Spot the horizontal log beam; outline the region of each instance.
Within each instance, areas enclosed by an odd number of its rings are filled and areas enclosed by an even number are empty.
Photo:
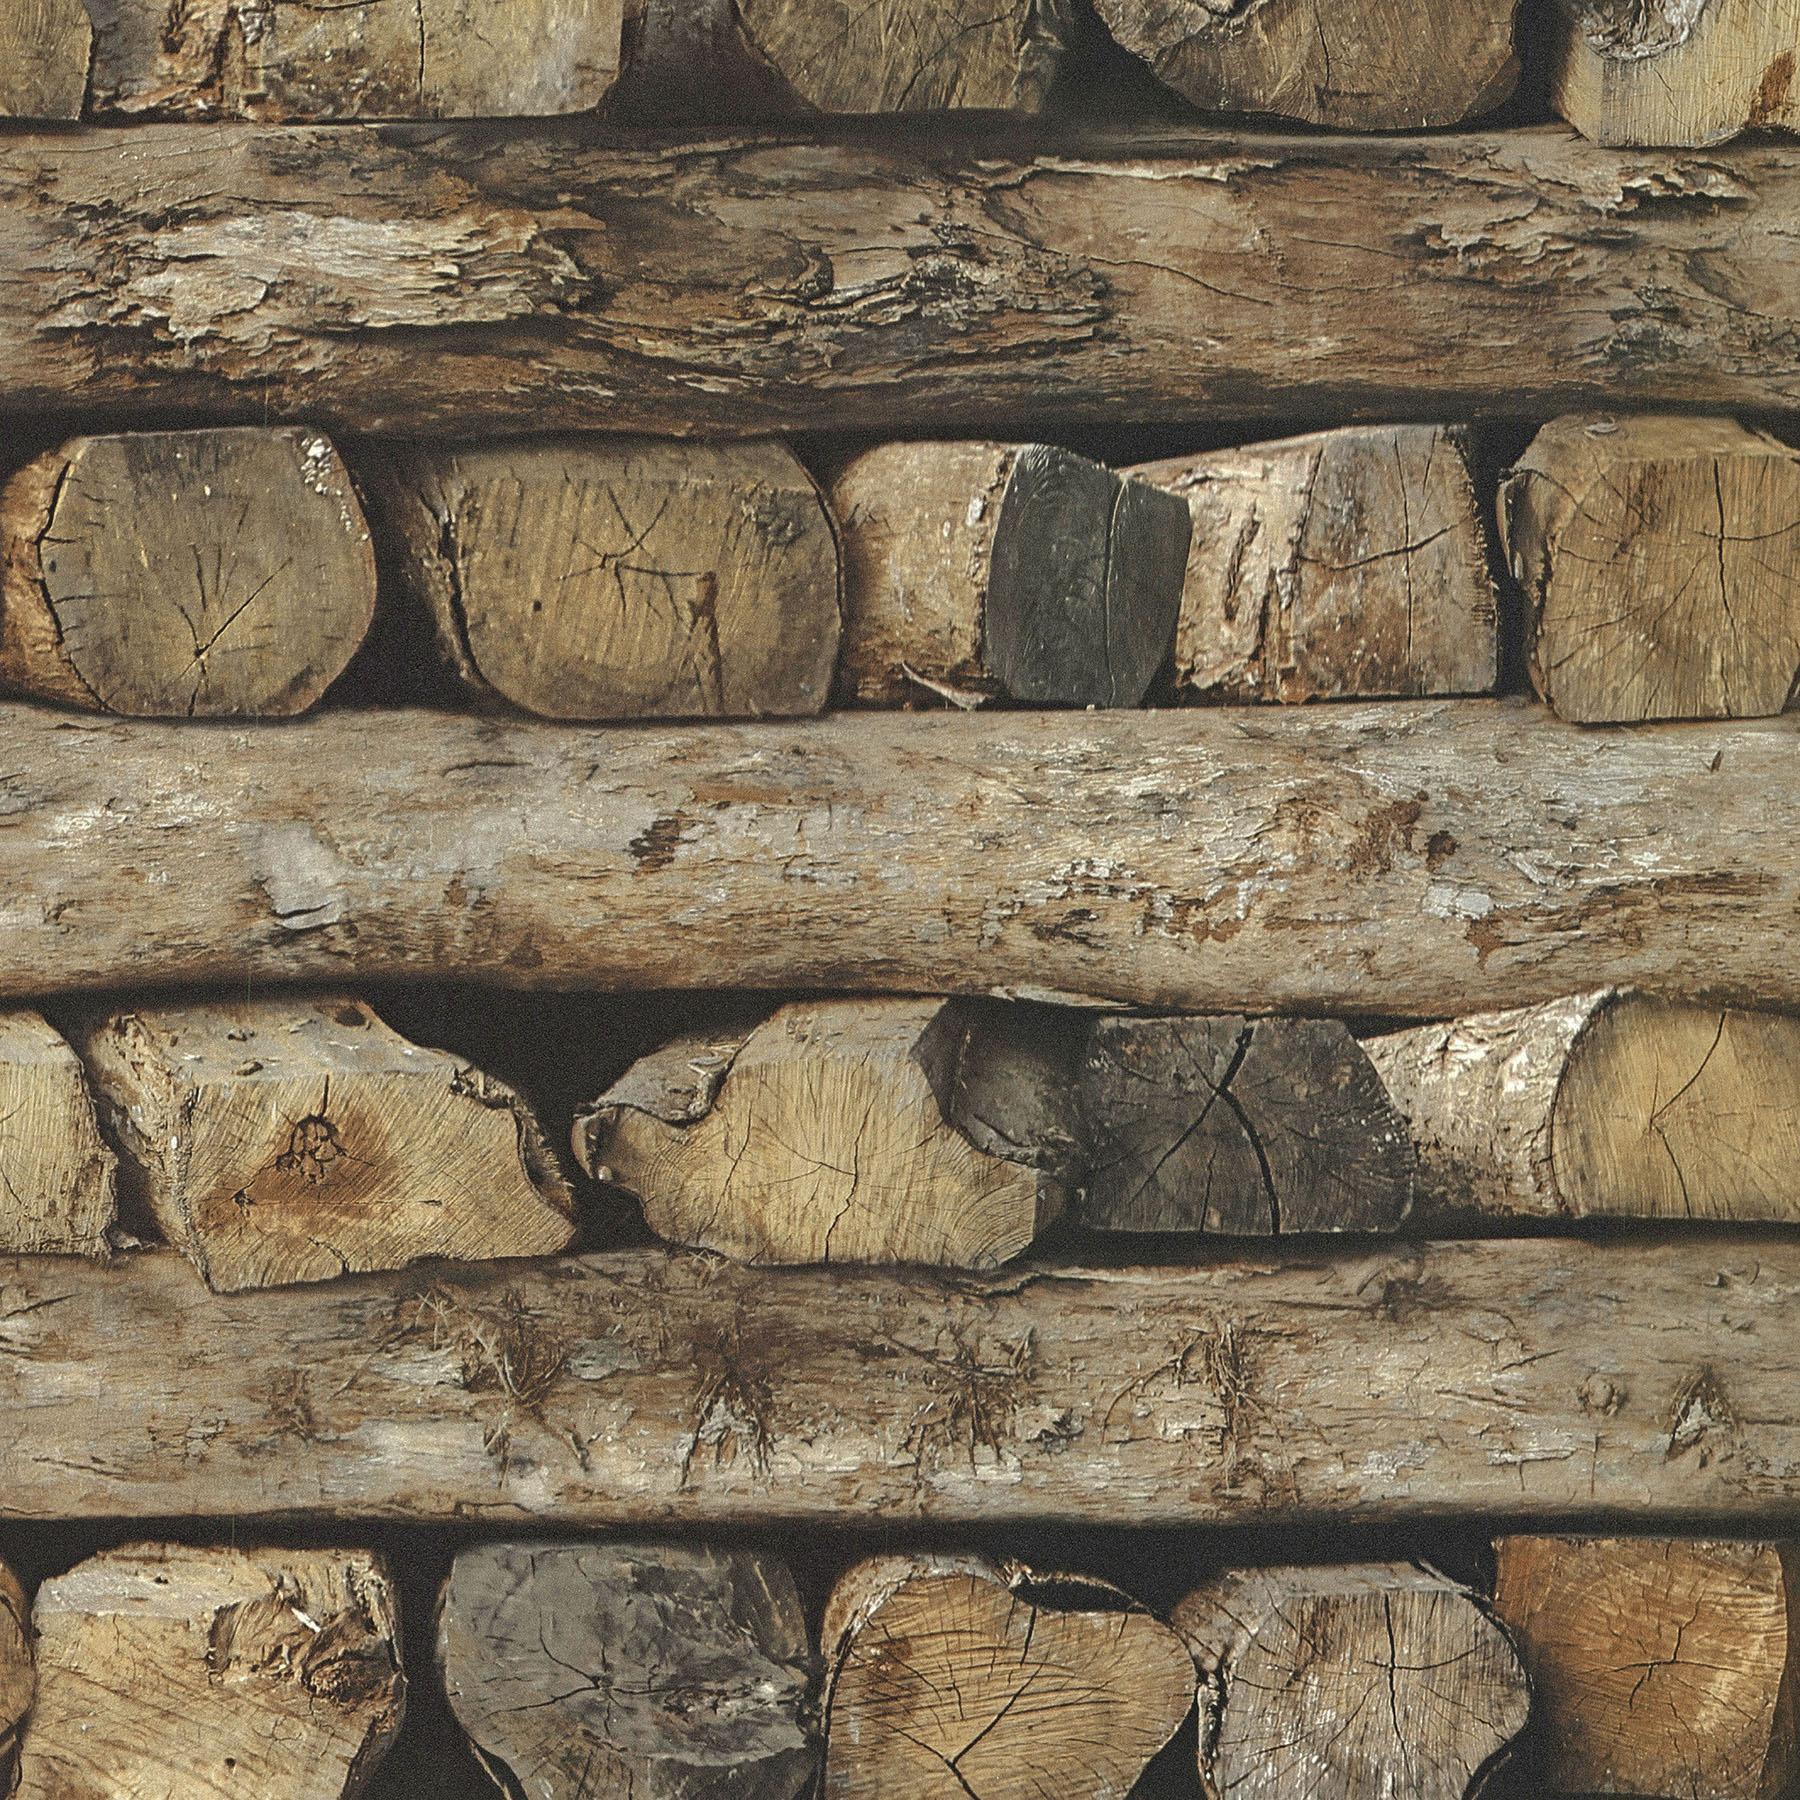
[[[1800,168],[1786,151],[1754,144],[1713,153],[1602,150],[1559,127],[1417,139],[1037,132],[982,124],[620,140],[594,128],[159,126],[0,138],[0,394],[19,411],[231,418],[460,435],[569,427],[714,435],[825,427],[992,434],[1037,423],[1324,414],[1445,419],[1476,412],[1540,416],[1585,405],[1763,411],[1800,406]]]
[[[1789,1519],[1800,1488],[1800,1245],[1709,1235],[1627,1248],[1563,1241],[1437,1243],[1334,1258],[1313,1251],[1191,1268],[1021,1271],[959,1279],[903,1270],[779,1272],[650,1251],[344,1281],[329,1288],[212,1297],[175,1255],[143,1252],[106,1267],[59,1259],[0,1260],[0,1510],[13,1517],[262,1516],[547,1519],[598,1524],[719,1523],[845,1516],[993,1523],[1029,1519],[1195,1525],[1320,1517],[1366,1521],[1502,1513],[1539,1520]]]
[[[451,979],[556,989],[745,988],[1076,996],[1169,1010],[1379,1013],[1439,1018],[1618,984],[1769,1007],[1800,1005],[1790,926],[1800,906],[1800,718],[1590,734],[1525,703],[1435,701],[1301,709],[1187,709],[1151,713],[848,715],[790,724],[572,728],[405,711],[330,715],[275,726],[104,721],[0,706],[0,818],[10,879],[0,897],[0,990],[17,994],[170,983]]]

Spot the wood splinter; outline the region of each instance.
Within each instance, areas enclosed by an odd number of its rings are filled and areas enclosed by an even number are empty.
[[[0,1010],[0,1247],[9,1252],[102,1256],[108,1251],[108,1233],[116,1218],[116,1159],[101,1137],[94,1105],[79,1060],[67,1041],[34,1011]]]
[[[976,1557],[894,1555],[862,1562],[841,1578],[827,1603],[822,1632],[829,1668],[825,1795],[828,1800],[966,1800],[966,1795],[1073,1800],[1124,1794],[1193,1710],[1194,1664],[1176,1635],[1107,1583],[1039,1575],[1019,1565],[997,1565]]]
[[[571,1194],[526,1105],[513,1091],[450,1054],[408,1043],[362,1003],[347,996],[303,996],[173,1007],[141,1007],[75,1022],[72,1036],[95,1085],[103,1123],[123,1159],[123,1192],[220,1292],[324,1279],[435,1258],[465,1260],[554,1254],[574,1237]]]
[[[891,443],[863,453],[838,474],[830,495],[845,538],[846,624],[838,693],[848,703],[879,706],[928,703],[933,694],[967,708],[997,695],[1039,706],[1139,706],[1167,660],[1178,614],[1190,531],[1185,506],[1149,483],[1122,477],[1089,460],[1051,446],[978,443]]]

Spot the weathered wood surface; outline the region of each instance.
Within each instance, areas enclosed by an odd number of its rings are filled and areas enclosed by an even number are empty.
[[[1228,1570],[1184,1597],[1172,1616],[1200,1671],[1199,1773],[1207,1800],[1352,1800],[1386,1793],[1414,1800],[1465,1800],[1524,1730],[1531,1697],[1526,1674],[1511,1643],[1467,1588],[1427,1569],[1396,1564]]]
[[[840,635],[839,551],[833,523],[815,482],[789,449],[778,443],[692,444],[570,436],[506,445],[398,448],[359,464],[379,516],[392,535],[398,580],[429,613],[441,657],[475,695],[557,719],[807,715],[822,710],[831,689]]]
[[[1800,166],[1782,149],[1752,144],[1705,156],[1599,150],[1560,127],[1420,140],[1015,133],[987,122],[798,142],[769,134],[621,142],[583,128],[351,129],[176,126],[9,135],[0,146],[0,386],[14,412],[281,418],[406,435],[577,428],[738,436],[791,428],[1030,436],[1030,423],[1328,415],[1446,420],[1477,410],[1530,417],[1592,405],[1764,412],[1800,407]]]
[[[1800,129],[1800,0],[1558,0],[1546,9],[1553,99],[1558,111],[1588,137],[1612,145],[1713,145],[1755,128]]]
[[[716,987],[912,993],[1061,993],[1167,1010],[1369,1012],[1428,1018],[1546,999],[1613,981],[1767,1007],[1800,1003],[1789,921],[1800,909],[1800,720],[1791,718],[1595,735],[1524,703],[1392,703],[1366,706],[1115,714],[847,715],[799,724],[586,730],[395,711],[266,727],[102,721],[0,707],[0,755],[12,885],[0,906],[0,991],[27,994],[138,983],[436,978],[582,990]]]
[[[815,1653],[792,1573],[778,1558],[678,1544],[489,1543],[460,1552],[442,1592],[437,1618],[437,1659],[451,1707],[500,1787],[539,1800],[569,1800],[618,1795],[630,1800],[793,1800],[812,1793],[819,1762]]]
[[[217,1549],[135,1544],[103,1552],[39,1587],[32,1613],[37,1659],[37,1696],[22,1737],[18,1800],[161,1800],[242,1793],[263,1800],[355,1800],[399,1731],[405,1702],[395,1596],[380,1560],[362,1550]]]
[[[1566,718],[1599,723],[1766,715],[1783,711],[1800,680],[1800,450],[1727,419],[1588,416],[1559,419],[1541,429],[1501,492],[1500,517],[1511,567],[1528,596],[1531,675],[1539,692]]]
[[[1016,1267],[986,1277],[848,1269],[782,1272],[655,1250],[349,1280],[313,1289],[211,1297],[172,1253],[148,1253],[101,1266],[40,1257],[2,1262],[0,1402],[13,1426],[0,1457],[0,1503],[11,1516],[387,1516],[657,1525],[842,1518],[981,1522],[1039,1519],[1181,1525],[1334,1517],[1348,1522],[1505,1514],[1542,1520],[1730,1518],[1738,1530],[1791,1516],[1800,1485],[1800,1246],[1712,1234],[1641,1247],[1540,1240],[1386,1247],[1360,1256],[1291,1252],[1184,1267],[1102,1271]]]
[[[1498,671],[1497,604],[1489,569],[1487,540],[1463,434],[1447,427],[1345,427],[1278,442],[1160,460],[1128,471],[1184,499],[1193,528],[1175,645],[1175,685],[1187,697],[1241,701],[1470,694],[1493,691]]]
[[[1165,666],[1177,620],[1190,533],[1185,507],[1151,484],[1122,478],[1090,460],[1053,446],[923,442],[880,445],[855,458],[832,483],[831,501],[845,541],[845,633],[837,689],[848,702],[884,706],[930,702],[934,695],[966,707],[998,694],[1039,706],[1136,706]]]
[[[17,692],[84,710],[153,717],[288,716],[310,709],[344,670],[369,632],[376,605],[376,566],[368,528],[348,472],[330,441],[310,429],[227,428],[75,438],[12,474],[0,492],[0,681]]]
[[[0,11],[0,119],[65,120],[79,117],[83,108],[93,33],[88,10],[81,0],[10,0]]]
[[[1800,1544],[1680,1540],[1511,1537],[1498,1541],[1495,1609],[1512,1634],[1534,1683],[1534,1793],[1692,1797],[1696,1800],[1776,1800],[1800,1785],[1800,1723],[1794,1706],[1800,1673]]]
[[[35,1695],[35,1673],[29,1607],[23,1587],[10,1567],[0,1562],[0,1781],[8,1794],[13,1793],[16,1776],[19,1732]]]
[[[8,1252],[103,1256],[109,1248],[108,1233],[117,1216],[116,1159],[101,1137],[95,1109],[80,1063],[70,1045],[41,1015],[27,1009],[0,1009],[0,1245]]]

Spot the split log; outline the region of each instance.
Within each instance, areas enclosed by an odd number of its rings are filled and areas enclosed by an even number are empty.
[[[218,1292],[312,1281],[439,1257],[466,1259],[554,1254],[574,1238],[570,1192],[526,1105],[513,1091],[453,1056],[406,1042],[358,1000],[326,996],[137,1008],[79,1022],[74,1039],[94,1083],[105,1128],[124,1160],[124,1192]]]
[[[1423,426],[1339,429],[1275,443],[1158,461],[1128,471],[1183,498],[1192,516],[1192,535],[1175,646],[1175,680],[1186,697],[1247,701],[1468,694],[1492,691],[1497,679],[1497,605],[1465,438],[1461,430]]]
[[[1157,77],[1199,107],[1214,111],[1269,114],[1342,129],[1388,131],[1453,125],[1492,110],[1512,94],[1520,74],[1513,29],[1519,0],[1468,0],[1448,7],[1435,0],[1359,0],[1352,6],[1328,0],[1183,0],[1171,6],[1155,0],[1097,0],[1098,13],[1120,45],[1148,62]]]
[[[0,1563],[0,1783],[9,1796],[15,1792],[20,1731],[35,1696],[35,1672],[28,1603],[23,1587],[11,1569]]]
[[[1562,0],[1547,9],[1553,101],[1559,113],[1587,137],[1608,145],[1706,146],[1723,143],[1744,130],[1768,127],[1800,129],[1800,0],[1641,0],[1626,6],[1618,0]]]
[[[1020,1254],[1062,1209],[1073,1146],[1063,1072],[1035,1039],[1034,1017],[976,1003],[897,999],[790,1005],[734,1043],[680,1041],[640,1062],[575,1121],[575,1153],[589,1173],[638,1195],[658,1236],[758,1263],[913,1262],[986,1269]]]
[[[1691,1797],[1696,1800],[1772,1800],[1800,1785],[1800,1736],[1796,1730],[1794,1685],[1800,1678],[1800,1545],[1513,1536],[1499,1541],[1495,1608],[1518,1644],[1536,1695],[1535,1729],[1540,1765],[1532,1792]]]
[[[279,730],[72,720],[32,708],[0,708],[11,900],[0,908],[0,992],[25,995],[120,985],[446,978],[573,991],[719,988],[1077,997],[1171,1011],[1350,1013],[1428,1018],[1538,1001],[1612,982],[1764,1006],[1800,1005],[1788,920],[1800,914],[1800,719],[1601,734],[1563,724],[1536,705],[1471,701],[1121,714],[843,715],[792,726],[712,724],[611,732],[399,712],[299,722]],[[219,768],[233,769],[233,806],[215,805]],[[169,869],[204,870],[206,879],[171,884]]]
[[[589,437],[480,448],[399,450],[364,475],[399,550],[402,578],[431,616],[441,655],[465,687],[545,717],[573,720],[816,714],[829,696],[839,637],[839,555],[834,527],[817,487],[790,450],[779,444],[708,445]]]
[[[0,119],[63,120],[79,118],[85,98],[92,40],[92,25],[84,0],[10,0],[0,11]]]
[[[1224,1572],[1185,1597],[1172,1617],[1200,1670],[1199,1769],[1207,1800],[1327,1800],[1390,1793],[1416,1800],[1462,1800],[1502,1760],[1526,1725],[1531,1694],[1513,1645],[1469,1590],[1427,1569],[1397,1564],[1344,1567],[1294,1567]]]
[[[36,1012],[20,1009],[0,1011],[0,1247],[9,1252],[105,1256],[117,1210],[114,1156],[103,1142],[82,1068],[71,1046]]]
[[[459,1552],[438,1606],[437,1657],[452,1710],[501,1788],[547,1800],[618,1794],[641,1800],[796,1800],[812,1793],[820,1755],[813,1707],[817,1666],[798,1592],[786,1563],[749,1551],[609,1541],[605,1543],[491,1543]]]
[[[1088,1224],[1112,1231],[1265,1234],[1331,1231],[1391,1231],[1399,1227],[1411,1206],[1414,1158],[1406,1129],[1367,1056],[1342,1022],[1214,1016],[1197,1018],[1108,1018],[1092,1025],[1081,1064],[1081,1110],[1088,1158],[1083,1212]]]
[[[261,1800],[347,1800],[360,1793],[399,1731],[405,1700],[394,1596],[381,1561],[361,1550],[238,1550],[135,1544],[103,1552],[40,1587],[31,1617],[37,1644],[37,1695],[23,1737],[17,1800],[165,1800],[176,1795],[254,1794]]]
[[[1536,689],[1565,717],[1588,723],[1771,715],[1783,710],[1800,681],[1800,451],[1728,420],[1651,417],[1622,419],[1583,416],[1561,419],[1541,430],[1502,492],[1501,515],[1508,556],[1531,605],[1531,670]]]
[[[97,1265],[43,1257],[0,1261],[0,1406],[31,1427],[0,1448],[5,1502],[13,1518],[224,1516],[554,1519],[560,1527],[828,1520],[1204,1525],[1527,1515],[1539,1521],[1734,1519],[1753,1529],[1791,1512],[1800,1451],[1800,1244],[1699,1233],[1644,1246],[1547,1239],[1392,1246],[1352,1257],[1277,1246],[1191,1268],[1014,1268],[983,1276],[888,1268],[772,1272],[658,1250],[350,1279],[330,1289],[208,1296],[179,1257],[153,1251]]]
[[[1550,1218],[1617,1217],[1800,1222],[1800,1020],[1792,1016],[1674,1004],[1646,996],[1602,990],[1539,1005],[1432,1025],[1368,1040],[1365,1046],[1419,1150],[1421,1211],[1440,1221],[1460,1216]]]
[[[15,414],[286,419],[399,436],[591,429],[713,437],[812,429],[1022,438],[1088,421],[1188,422],[1196,418],[1545,416],[1584,405],[1768,413],[1800,409],[1800,166],[1788,152],[1754,143],[1702,158],[1597,150],[1561,128],[1403,140],[1218,136],[1007,133],[984,121],[784,145],[761,133],[674,142],[600,137],[581,126],[415,132],[231,125],[8,134],[1,142],[0,388]]]
[[[1193,1663],[1173,1632],[1106,1583],[1042,1576],[1017,1565],[997,1566],[975,1557],[892,1555],[863,1561],[840,1579],[827,1604],[822,1634],[830,1661],[824,1794],[831,1800],[951,1800],[951,1796],[1029,1794],[1055,1800],[1125,1793],[1192,1712],[1195,1687]]]
[[[30,696],[90,711],[161,717],[288,716],[309,710],[348,665],[373,623],[377,581],[369,531],[347,472],[329,440],[302,429],[219,429],[76,438],[25,466],[0,489],[0,681]]]
[[[1139,705],[1166,663],[1179,609],[1190,530],[1184,508],[1148,483],[1124,479],[1086,459],[1050,446],[977,443],[895,443],[872,449],[848,464],[832,486],[832,505],[845,536],[846,629],[838,689],[845,702],[892,707],[938,694],[966,706],[996,694],[1038,705],[1129,707]]]

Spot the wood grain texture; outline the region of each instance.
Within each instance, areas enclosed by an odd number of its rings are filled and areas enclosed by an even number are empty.
[[[1673,994],[1776,1007],[1800,1002],[1786,921],[1800,909],[1800,720],[1781,719],[1595,735],[1522,703],[1393,703],[1320,709],[1187,709],[1156,714],[847,715],[799,724],[586,730],[396,711],[265,727],[101,721],[0,707],[0,761],[15,889],[0,913],[0,990],[22,995],[127,984],[440,979],[585,990],[707,987],[1091,998],[1158,1009],[1448,1016],[1633,981]],[[233,769],[232,807],[216,803],[220,767]]]
[[[10,1795],[15,1789],[20,1732],[35,1695],[35,1674],[29,1603],[19,1579],[8,1566],[0,1562],[0,1780]]]
[[[437,1659],[451,1707],[498,1786],[542,1800],[618,1795],[638,1800],[796,1800],[811,1793],[820,1760],[816,1714],[817,1661],[794,1579],[785,1562],[747,1551],[626,1541],[599,1543],[495,1543],[464,1549],[456,1558],[437,1610]]]
[[[0,119],[59,120],[79,118],[86,94],[93,29],[84,0],[10,0],[0,12]]]
[[[1770,412],[1800,408],[1800,169],[1782,149],[1752,144],[1706,155],[1604,151],[1559,128],[1407,140],[1040,132],[943,122],[852,137],[607,138],[590,127],[341,130],[221,126],[8,135],[0,147],[0,387],[17,413],[282,419],[408,436],[589,429],[709,436],[834,427],[902,435],[1029,435],[1094,422],[1295,417],[1453,420],[1475,411],[1530,418],[1590,406]]]
[[[1159,1269],[1011,1269],[987,1276],[854,1269],[778,1272],[660,1250],[352,1279],[313,1289],[207,1296],[178,1256],[146,1253],[103,1266],[40,1257],[0,1262],[5,1311],[0,1403],[19,1428],[0,1450],[1,1499],[12,1517],[389,1517],[655,1526],[816,1520],[1204,1524],[1528,1516],[1538,1521],[1730,1519],[1740,1531],[1789,1517],[1800,1485],[1800,1247],[1715,1233],[1642,1246],[1547,1240],[1391,1246],[1357,1255],[1291,1251]]]
[[[117,1217],[116,1159],[102,1139],[93,1102],[80,1064],[67,1041],[40,1015],[27,1009],[0,1009],[0,1244],[9,1252],[104,1256],[109,1250],[109,1231]]]

